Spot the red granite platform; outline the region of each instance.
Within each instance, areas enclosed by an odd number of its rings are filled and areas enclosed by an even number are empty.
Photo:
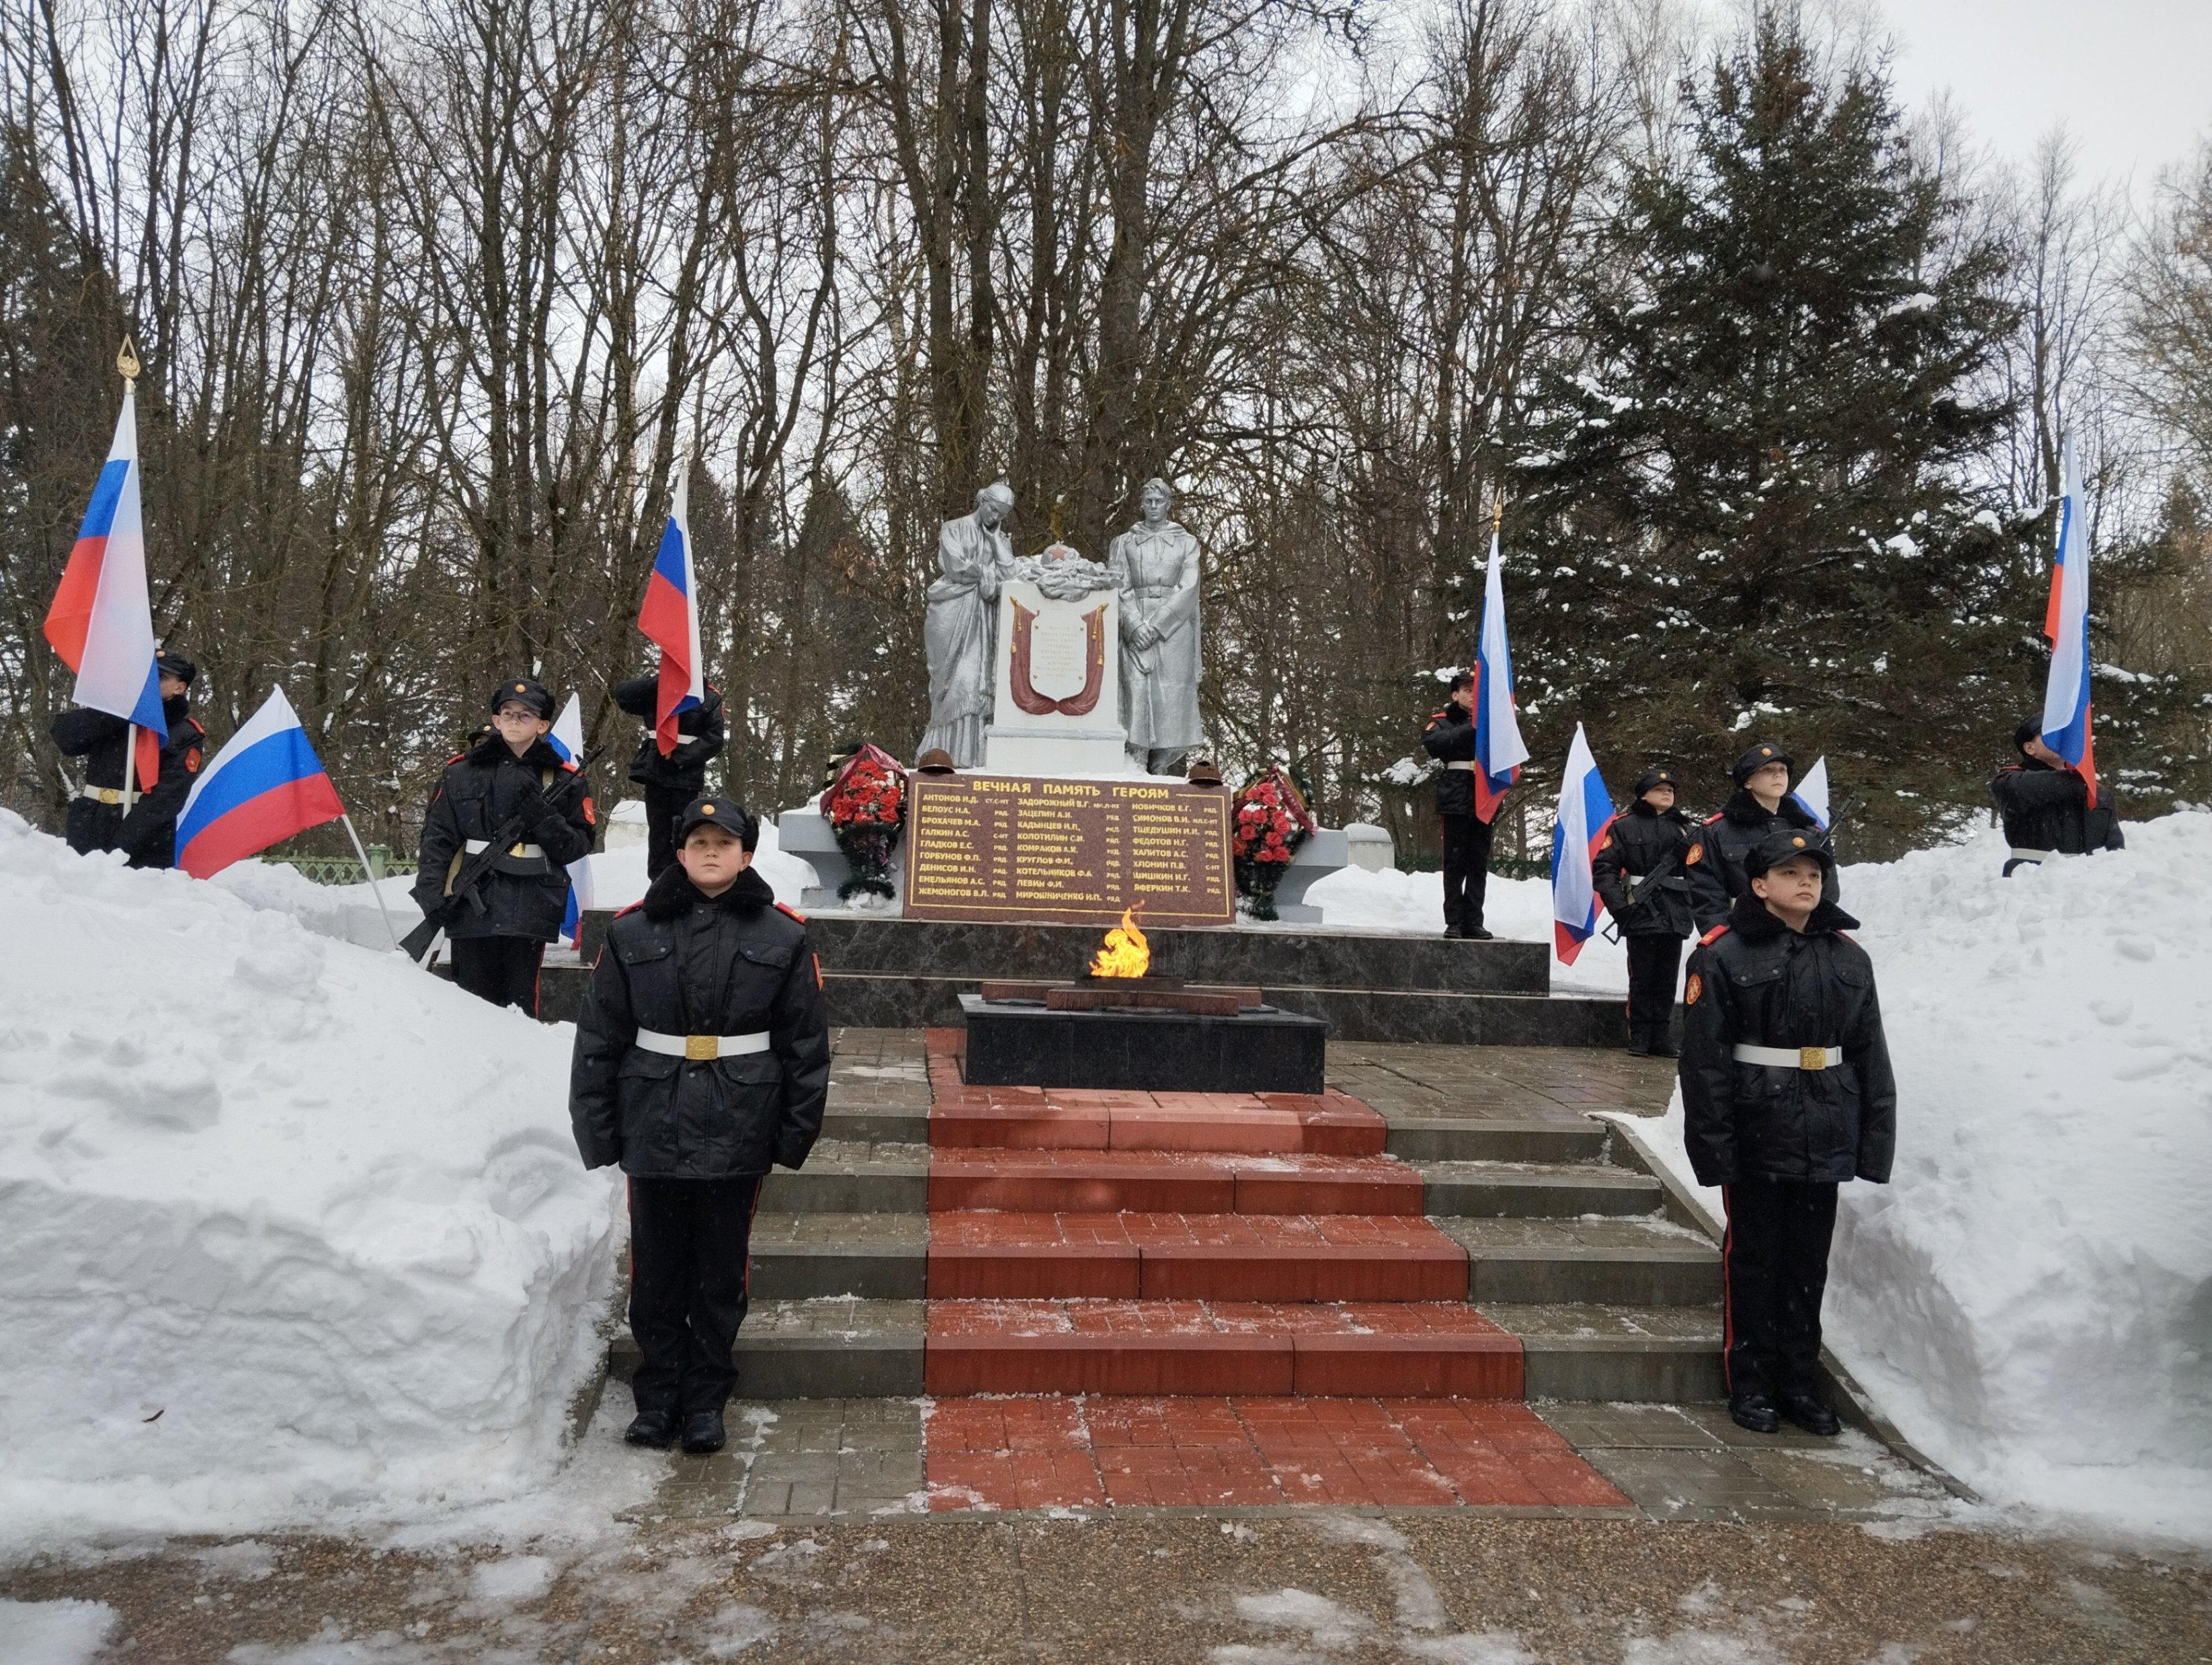
[[[928,1183],[930,1212],[982,1209],[1038,1212],[1116,1212],[1420,1215],[1425,1192],[1418,1172],[1391,1158],[1305,1154],[1243,1155],[1209,1151],[933,1148]]]
[[[1492,1403],[1375,1398],[1323,1399],[1239,1396],[967,1399],[939,1401],[925,1420],[925,1478],[932,1510],[1118,1506],[1459,1505],[1628,1510],[1631,1501],[1572,1453],[1566,1442],[1523,1407]]]

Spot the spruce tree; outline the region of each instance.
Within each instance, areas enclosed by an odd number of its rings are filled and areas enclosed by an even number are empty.
[[[2010,731],[2021,693],[2005,659],[2041,603],[2003,588],[2007,530],[1968,481],[1971,460],[2006,412],[1975,393],[1978,373],[2012,319],[1996,293],[2003,252],[1962,234],[1960,206],[1910,153],[1882,73],[1863,66],[1824,70],[1790,15],[1766,14],[1684,89],[1687,143],[1632,181],[1611,228],[1605,290],[1588,295],[1589,355],[1542,390],[1519,503],[1509,503],[1520,690],[1543,738],[1559,744],[1580,718],[1613,775],[1655,755],[1692,772],[1694,795],[1717,803],[1727,763],[1754,736],[1784,738],[1807,764],[1826,751],[1838,787],[1866,796],[1850,854],[1875,856],[1964,817],[1986,777],[1992,730]]]

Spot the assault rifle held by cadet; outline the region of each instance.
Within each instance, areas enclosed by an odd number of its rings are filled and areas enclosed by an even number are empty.
[[[605,752],[605,746],[591,751],[578,767],[563,774],[529,810],[511,816],[495,829],[484,848],[467,856],[455,873],[444,902],[401,940],[400,951],[418,964],[423,964],[439,933],[462,918],[467,909],[480,915],[486,910],[480,889],[500,860],[546,814],[561,812],[571,794],[585,788],[591,767]]]

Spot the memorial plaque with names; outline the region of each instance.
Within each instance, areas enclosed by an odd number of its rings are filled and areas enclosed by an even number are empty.
[[[904,844],[903,913],[908,919],[1112,925],[1132,906],[1147,927],[1226,926],[1233,921],[1234,893],[1230,854],[1230,795],[1225,788],[1147,778],[1084,780],[1005,775],[911,775]]]

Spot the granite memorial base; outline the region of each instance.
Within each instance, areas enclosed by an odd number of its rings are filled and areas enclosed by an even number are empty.
[[[1049,1010],[1042,1003],[989,1001],[976,994],[962,994],[959,1001],[966,1028],[964,1079],[970,1085],[1167,1091],[1319,1093],[1322,1091],[1328,1023],[1266,1006],[1227,1015],[1137,1009]]]

